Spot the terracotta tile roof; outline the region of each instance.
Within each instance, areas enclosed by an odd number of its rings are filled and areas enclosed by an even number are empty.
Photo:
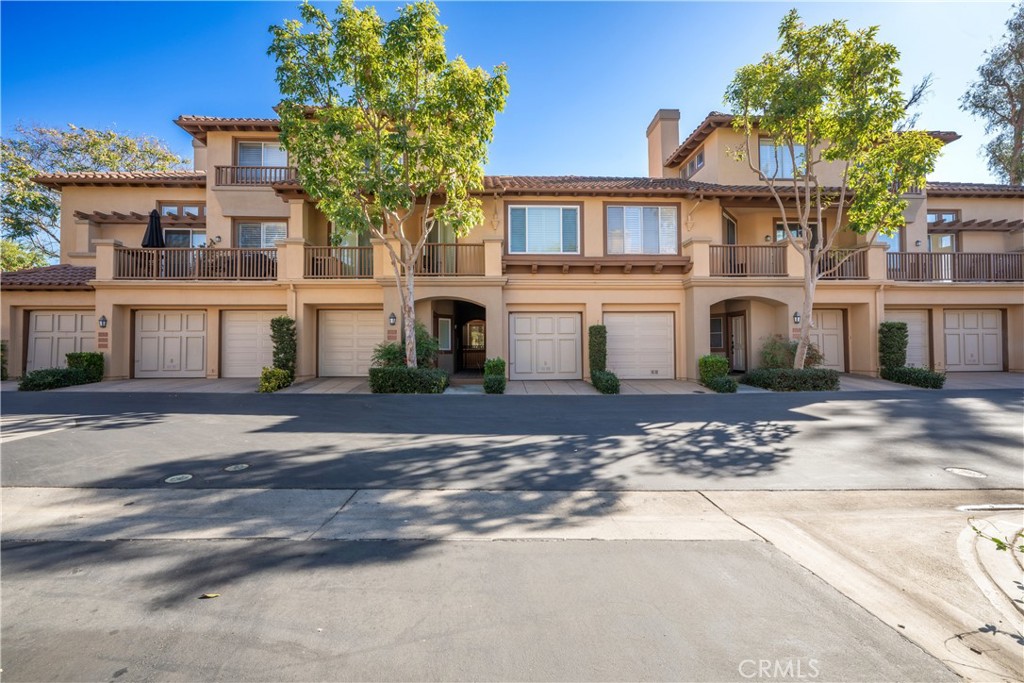
[[[139,171],[137,172],[82,172],[47,174],[35,176],[32,181],[53,189],[59,189],[65,186],[101,186],[108,185],[154,187],[206,187],[206,174],[202,171],[161,171],[157,172]]]
[[[275,132],[280,130],[280,120],[276,118],[253,118],[247,117],[237,118],[233,117],[229,118],[191,115],[181,115],[173,122],[197,139],[205,143],[207,139],[207,133],[211,131],[246,131]]]
[[[89,290],[94,289],[87,283],[96,278],[96,267],[76,266],[65,264],[55,265],[0,273],[0,290]]]
[[[483,194],[497,193],[502,194],[582,194],[619,196],[628,195],[661,195],[677,197],[743,197],[747,196],[770,197],[770,191],[766,185],[723,185],[685,180],[677,178],[575,176],[485,176]],[[783,196],[792,192],[789,187],[779,186],[779,191]],[[822,188],[828,191],[837,191],[837,188]]]
[[[941,197],[954,197],[958,196],[977,197],[1024,197],[1024,185],[1012,185],[954,182],[928,182],[926,186],[928,196]]]

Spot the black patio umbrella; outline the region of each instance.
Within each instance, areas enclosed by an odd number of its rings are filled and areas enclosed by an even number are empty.
[[[165,248],[165,243],[159,213],[155,208],[150,214],[146,232],[141,245],[144,248]]]

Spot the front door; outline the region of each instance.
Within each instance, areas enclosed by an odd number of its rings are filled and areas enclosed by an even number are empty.
[[[746,372],[746,340],[745,315],[733,315],[728,318],[729,323],[730,351],[730,363],[732,371],[742,372]]]

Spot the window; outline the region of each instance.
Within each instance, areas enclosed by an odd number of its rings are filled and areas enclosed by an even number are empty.
[[[954,234],[929,234],[928,239],[929,252],[938,253],[951,253],[956,252],[956,242]]]
[[[710,348],[713,350],[724,350],[724,319],[721,317],[712,317],[710,320]]]
[[[794,144],[792,155],[787,144],[777,145],[773,138],[761,138],[759,142],[759,169],[768,178],[790,179],[796,177],[795,172],[802,171],[805,161],[805,149],[803,145]],[[794,170],[793,155],[796,159],[796,168]]]
[[[158,210],[162,218],[205,218],[206,214],[206,208],[205,203],[199,202],[158,202]]]
[[[183,229],[175,228],[173,229],[165,229],[164,234],[165,246],[169,248],[187,248],[202,247],[206,245],[206,232],[188,229]]]
[[[439,347],[439,351],[448,352],[452,350],[452,318],[437,318],[437,336]]]
[[[950,223],[960,221],[960,214],[959,210],[929,210],[926,215],[926,220],[929,225],[937,223]]]
[[[607,206],[606,222],[608,254],[678,254],[678,209],[674,206]]]
[[[283,167],[288,165],[286,152],[279,142],[238,142],[237,149],[238,166],[259,167]]]
[[[787,241],[787,237],[785,228],[785,224],[781,220],[777,220],[775,224],[775,241],[778,243],[783,243]],[[811,244],[812,248],[817,247],[819,232],[817,223],[807,223],[812,233]],[[802,234],[802,229],[800,225],[789,224],[789,230],[798,240]]]
[[[486,348],[485,335],[485,322],[482,320],[473,320],[466,324],[464,330],[464,348],[468,350],[483,350]]]
[[[508,241],[510,254],[579,254],[579,206],[510,206],[509,211],[509,232]]]
[[[241,222],[237,224],[238,248],[274,248],[276,242],[287,237],[287,222]]]
[[[705,160],[703,147],[697,151],[697,152],[689,161],[686,166],[685,171],[684,178],[689,178],[695,174],[698,171],[704,167]]]
[[[877,243],[887,245],[888,251],[891,252],[897,252],[901,250],[902,244],[902,230],[897,230],[892,236],[879,232],[876,237]]]

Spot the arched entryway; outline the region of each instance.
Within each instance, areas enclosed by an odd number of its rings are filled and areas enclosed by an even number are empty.
[[[438,366],[458,378],[482,377],[483,367],[486,356],[487,334],[487,312],[485,307],[477,303],[459,299],[432,299],[417,301],[417,319],[424,323],[439,342]]]
[[[742,372],[760,366],[760,350],[767,338],[776,335],[790,337],[789,304],[772,299],[746,296],[724,299],[709,305],[709,334],[710,353],[729,358],[731,372]]]

